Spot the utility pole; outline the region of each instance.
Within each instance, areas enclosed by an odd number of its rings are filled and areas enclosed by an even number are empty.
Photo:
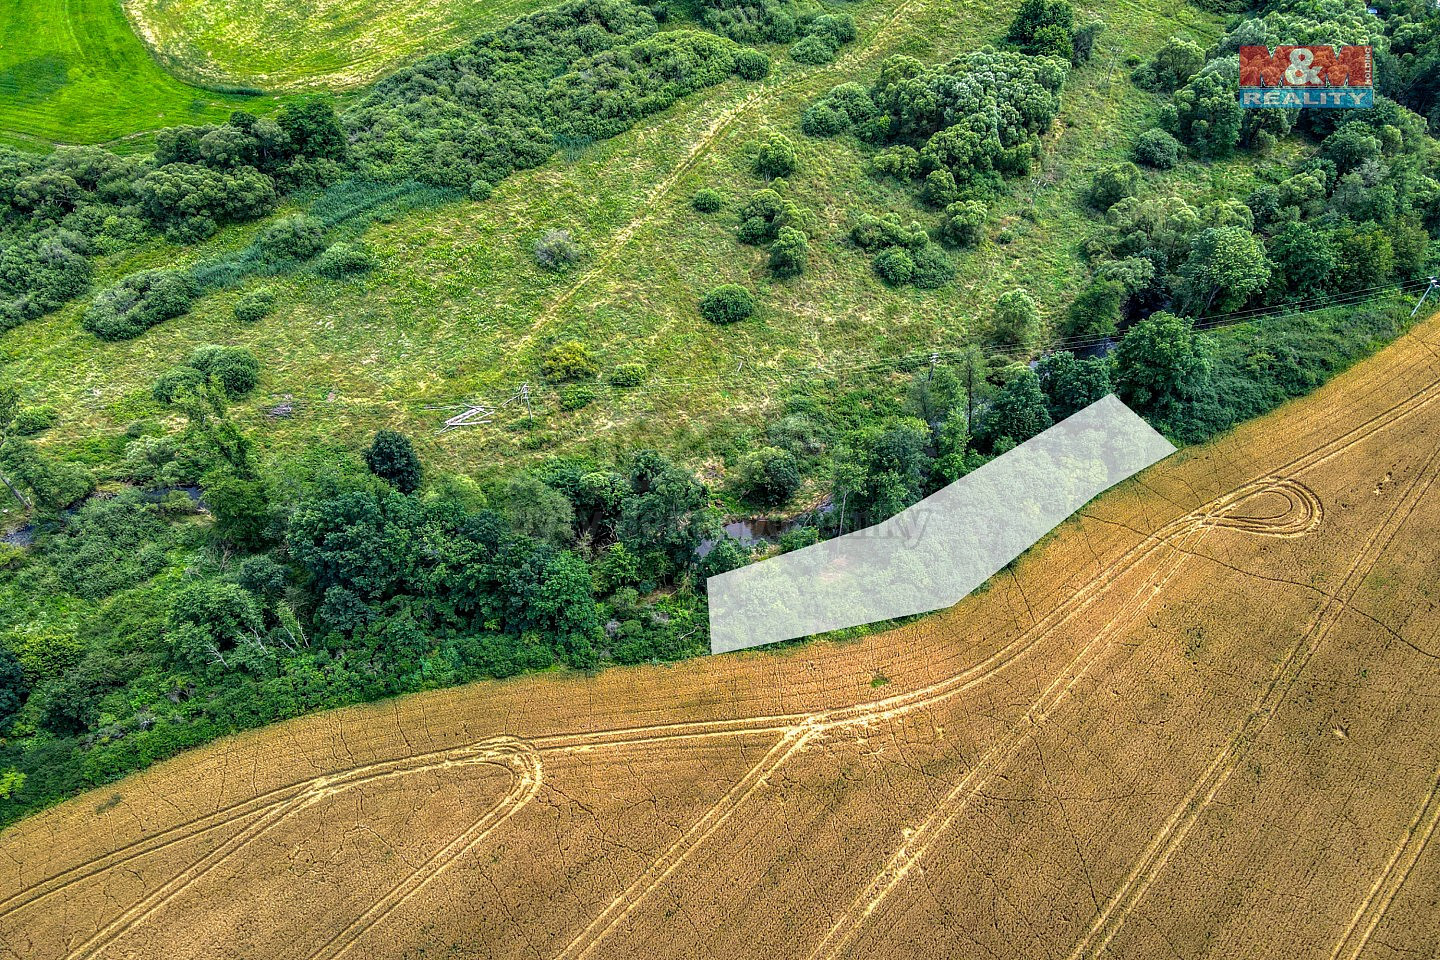
[[[523,397],[527,410],[527,418],[533,421],[533,412],[530,401],[530,396],[528,383],[522,384],[521,391],[521,396]]]
[[[930,356],[930,369],[927,378],[927,384],[932,380],[938,360],[939,356],[938,352],[932,352]]]
[[[1435,277],[1430,277],[1428,284],[1421,297],[1412,311],[1410,318],[1413,319],[1427,299],[1430,293],[1440,287],[1440,280]]]

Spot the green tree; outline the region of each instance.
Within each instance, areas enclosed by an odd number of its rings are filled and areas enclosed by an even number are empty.
[[[396,431],[386,429],[378,431],[364,455],[365,462],[370,472],[384,480],[402,493],[409,494],[418,489],[423,475],[422,465],[408,437]]]
[[[774,134],[761,143],[757,151],[754,166],[756,173],[765,178],[787,177],[798,168],[798,154],[794,143],[781,134]]]
[[[1115,353],[1114,381],[1117,394],[1122,400],[1139,411],[1166,414],[1182,401],[1199,395],[1208,385],[1210,366],[1206,343],[1194,333],[1192,321],[1161,310],[1139,322],[1126,333]]]
[[[1040,360],[1035,370],[1051,416],[1057,423],[1111,393],[1110,368],[1105,360],[1097,357],[1085,359],[1076,358],[1073,353],[1063,351],[1050,354]]]
[[[262,614],[253,597],[237,585],[225,581],[199,580],[183,587],[178,591],[166,625],[166,635],[178,660],[197,668],[216,665],[229,669],[237,664],[236,651],[243,645],[252,644],[259,640],[263,624]]]
[[[1263,244],[1260,239],[1241,226],[1208,228],[1192,240],[1190,256],[1180,271],[1179,295],[1187,311],[1201,316],[1213,309],[1223,312],[1240,308],[1270,281],[1271,267]]]
[[[745,496],[763,506],[776,507],[785,504],[800,486],[801,476],[797,460],[790,452],[770,447],[764,447],[745,456],[740,463],[739,476],[739,486]]]
[[[1198,155],[1208,157],[1227,157],[1239,142],[1243,112],[1236,98],[1238,79],[1238,62],[1232,59],[1213,61],[1174,94],[1176,135]]]
[[[771,247],[769,261],[769,268],[777,277],[792,277],[803,273],[808,263],[809,247],[808,239],[802,231],[785,226],[779,232],[776,240]]]
[[[1040,334],[1040,318],[1038,306],[1033,298],[1022,288],[1015,288],[1001,295],[994,306],[991,326],[993,339],[998,349],[1018,353],[1028,353],[1033,347]]]
[[[1017,444],[1025,441],[1045,430],[1053,424],[1039,379],[1033,371],[1026,369],[1008,383],[993,399],[983,423],[983,435],[993,444],[1001,444],[1007,440]]]
[[[700,301],[699,310],[703,317],[713,323],[722,324],[730,323],[745,319],[754,314],[755,302],[751,293],[744,287],[737,284],[724,284],[714,288]]]
[[[503,496],[503,511],[512,528],[522,535],[543,541],[559,544],[571,539],[574,514],[573,505],[564,495],[532,473],[522,472],[511,477],[505,484]]]
[[[1098,340],[1112,336],[1117,330],[1126,296],[1124,287],[1121,283],[1098,276],[1091,279],[1071,303],[1067,309],[1063,331],[1066,336]]]
[[[207,481],[204,490],[204,500],[214,518],[216,534],[224,541],[243,549],[254,550],[264,546],[268,539],[272,519],[267,487],[261,480],[236,477],[232,474],[224,474]]]

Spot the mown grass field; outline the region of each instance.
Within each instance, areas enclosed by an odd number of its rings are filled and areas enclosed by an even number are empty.
[[[227,0],[126,0],[126,10],[136,29],[166,65],[181,77],[207,82],[275,89],[347,88],[363,84],[420,55],[449,47],[545,5],[545,0],[404,0],[383,4],[372,0],[253,0],[241,4]]]
[[[959,8],[939,0],[844,4],[860,23],[860,38],[831,66],[803,66],[776,53],[775,71],[759,85],[732,80],[620,136],[504,181],[487,201],[451,203],[374,225],[365,236],[383,263],[365,278],[338,283],[303,274],[257,281],[201,300],[191,314],[126,343],[100,343],[78,327],[83,301],[0,337],[0,355],[32,403],[53,403],[65,418],[48,443],[106,443],[134,419],[161,414],[148,395],[154,378],[199,343],[234,343],[251,347],[263,365],[261,389],[235,413],[255,428],[261,444],[291,450],[353,449],[381,425],[415,434],[428,461],[440,468],[480,472],[558,452],[610,454],[644,443],[704,459],[757,423],[785,388],[812,387],[823,396],[857,381],[854,364],[956,346],[979,332],[998,294],[1025,285],[1053,319],[1084,272],[1077,245],[1095,226],[1078,197],[1091,169],[1124,156],[1159,104],[1129,84],[1126,57],[1146,56],[1174,31],[1209,39],[1219,26],[1201,13],[1152,0],[1092,5],[1081,12],[1107,21],[1094,63],[1074,71],[1043,162],[999,204],[985,247],[959,256],[956,283],[938,291],[886,288],[844,236],[855,214],[898,211],[902,219],[936,220],[909,189],[865,174],[868,149],[849,139],[813,140],[797,130],[802,109],[839,81],[871,79],[885,56],[903,52],[932,63],[997,41],[1015,6]],[[812,215],[812,256],[805,276],[784,283],[769,279],[762,250],[737,244],[735,208],[764,183],[750,172],[750,150],[771,131],[785,132],[802,148],[802,165],[783,189]],[[537,379],[538,356],[553,342],[572,338],[587,342],[605,369],[629,360],[646,363],[652,382],[627,392],[601,386],[594,404],[568,413]],[[519,403],[502,409],[490,426],[436,436],[445,412],[426,408],[446,400],[504,401],[526,382],[535,389],[535,422],[527,423]],[[762,306],[755,318],[720,329],[699,318],[695,303],[711,286],[728,280],[752,286]],[[1186,166],[1152,178],[1151,190],[1171,181],[1193,202],[1230,192],[1255,169],[1234,165]],[[189,250],[158,245],[108,265],[108,275],[210,255],[260,229],[255,224]],[[530,247],[543,230],[570,228],[588,253],[570,273],[554,275],[534,265]],[[230,309],[238,295],[261,282],[280,292],[281,309],[252,327],[234,322]],[[727,209],[709,216],[693,212],[689,199],[703,185],[722,189]],[[271,420],[264,413],[286,395],[294,399],[294,417]]]
[[[0,0],[0,142],[21,146],[111,141],[171,125],[221,120],[237,107],[255,108],[267,98],[218,93],[188,85],[167,73],[151,56],[126,19],[119,0]]]

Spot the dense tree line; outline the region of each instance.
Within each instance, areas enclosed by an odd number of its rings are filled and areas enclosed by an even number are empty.
[[[1068,336],[1101,337],[1159,308],[1191,318],[1374,288],[1420,274],[1435,262],[1431,239],[1440,229],[1440,156],[1421,116],[1381,95],[1372,109],[1304,111],[1243,110],[1237,103],[1238,65],[1234,55],[1240,45],[1306,42],[1386,44],[1387,22],[1370,15],[1359,1],[1315,3],[1291,0],[1238,20],[1208,57],[1185,38],[1173,38],[1136,71],[1136,80],[1161,93],[1175,91],[1161,112],[1161,124],[1171,132],[1149,130],[1136,145],[1135,159],[1162,170],[1175,164],[1181,140],[1200,159],[1246,149],[1261,154],[1281,136],[1298,134],[1308,142],[1303,158],[1289,167],[1261,166],[1263,183],[1242,199],[1193,204],[1184,197],[1147,192],[1136,167],[1125,163],[1099,170],[1089,192],[1090,203],[1103,213],[1103,226],[1085,245],[1095,273],[1070,306],[1061,331]]]

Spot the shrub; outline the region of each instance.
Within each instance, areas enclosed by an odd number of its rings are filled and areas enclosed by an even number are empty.
[[[592,379],[598,374],[598,367],[587,347],[579,341],[571,340],[554,345],[543,357],[541,363],[541,372],[546,379],[555,382],[562,382]]]
[[[781,227],[797,225],[799,214],[794,205],[783,199],[774,190],[762,189],[749,198],[739,212],[741,223],[737,238],[743,243],[756,244],[776,239]]]
[[[870,163],[870,170],[873,174],[893,177],[904,182],[914,178],[919,169],[920,159],[919,153],[913,147],[901,144],[882,150],[873,157]]]
[[[938,169],[932,171],[925,177],[922,189],[922,199],[928,204],[935,207],[944,207],[956,200],[958,189],[954,175],[947,169]]]
[[[205,346],[193,351],[186,364],[198,371],[209,380],[219,385],[230,399],[235,399],[253,390],[258,382],[259,364],[251,351],[245,347]]]
[[[639,386],[644,382],[647,372],[645,365],[637,362],[618,364],[608,378],[611,385],[620,388],[631,388]]]
[[[788,501],[801,484],[801,476],[798,462],[792,453],[771,447],[766,447],[745,456],[741,462],[739,472],[739,486],[744,496],[764,506],[777,507]]]
[[[953,264],[942,248],[938,244],[930,243],[913,253],[913,265],[912,283],[923,289],[934,289],[945,286],[953,279],[955,270]]]
[[[798,160],[796,149],[792,141],[782,135],[777,134],[770,137],[762,143],[757,152],[754,164],[755,172],[768,179],[788,176],[797,168]]]
[[[762,79],[767,76],[770,68],[770,59],[759,51],[754,49],[745,49],[738,52],[735,56],[733,69],[735,74],[745,80],[756,81]]]
[[[535,243],[533,251],[536,262],[543,268],[556,271],[562,270],[579,261],[582,256],[582,250],[574,240],[570,231],[565,229],[552,229],[545,232]]]
[[[325,246],[324,236],[325,228],[321,221],[313,217],[302,215],[296,215],[283,218],[268,226],[256,240],[256,247],[267,262],[276,263],[288,260],[296,261],[308,259],[321,251]]]
[[[1142,133],[1137,139],[1132,155],[1135,162],[1160,170],[1171,170],[1178,162],[1180,145],[1175,138],[1163,130],[1151,129]]]
[[[181,315],[188,311],[195,297],[194,286],[187,275],[179,271],[143,270],[125,277],[115,284],[98,294],[82,318],[82,326],[101,339],[110,341],[134,338],[156,324]]]
[[[915,262],[907,251],[900,247],[891,247],[882,251],[874,260],[874,271],[886,283],[892,286],[904,285],[912,280],[915,272]]]
[[[970,247],[980,244],[984,235],[984,226],[988,218],[988,207],[983,202],[971,200],[953,203],[946,207],[939,234],[943,240],[957,247]]]
[[[410,440],[403,434],[390,430],[379,430],[370,447],[365,451],[364,460],[371,473],[389,483],[402,493],[410,493],[418,489],[422,476],[423,468]]]
[[[840,45],[828,34],[812,34],[803,38],[792,47],[790,53],[791,57],[798,62],[815,65],[833,63],[838,53]]]
[[[58,412],[51,406],[46,405],[37,407],[28,407],[20,410],[15,416],[13,423],[13,428],[16,433],[22,436],[32,436],[43,432],[54,426],[59,421]]]
[[[1013,352],[1026,352],[1031,348],[1039,334],[1040,320],[1038,306],[1032,297],[1023,289],[1016,288],[999,297],[993,310],[992,327],[996,343],[1000,349]]]
[[[890,247],[903,247],[909,249],[919,249],[929,240],[924,230],[917,224],[912,223],[908,228],[901,225],[893,216],[884,219],[862,214],[850,231],[851,240],[860,249],[872,252]]]
[[[1105,29],[1105,24],[1101,21],[1090,21],[1074,31],[1072,44],[1071,61],[1077,65],[1087,63],[1092,57],[1095,44],[1099,36]]]
[[[804,271],[808,261],[809,246],[808,239],[802,231],[789,227],[783,227],[779,232],[776,240],[770,249],[769,268],[776,276],[787,277],[799,275]]]
[[[724,195],[717,190],[712,188],[702,188],[695,193],[691,202],[693,209],[703,213],[711,213],[718,212],[724,206]]]
[[[699,310],[702,316],[713,323],[724,324],[746,319],[754,313],[755,301],[749,290],[737,284],[725,284],[716,287],[707,293],[700,303]]]
[[[559,404],[562,411],[572,411],[580,409],[590,404],[597,397],[594,389],[588,385],[582,384],[575,384],[563,387],[559,391]]]
[[[358,241],[336,243],[327,248],[318,258],[315,269],[318,274],[329,279],[338,279],[368,271],[374,267],[374,260],[366,245]]]
[[[241,296],[234,305],[234,315],[236,320],[243,323],[252,323],[257,322],[273,312],[276,302],[275,294],[267,288],[261,288]]]
[[[1104,167],[1093,176],[1087,195],[1088,203],[1104,212],[1120,200],[1135,196],[1139,184],[1139,172],[1133,163],[1123,162]]]
[[[468,191],[470,199],[478,202],[486,200],[493,194],[494,188],[494,184],[488,180],[482,179],[477,179],[471,182]]]

